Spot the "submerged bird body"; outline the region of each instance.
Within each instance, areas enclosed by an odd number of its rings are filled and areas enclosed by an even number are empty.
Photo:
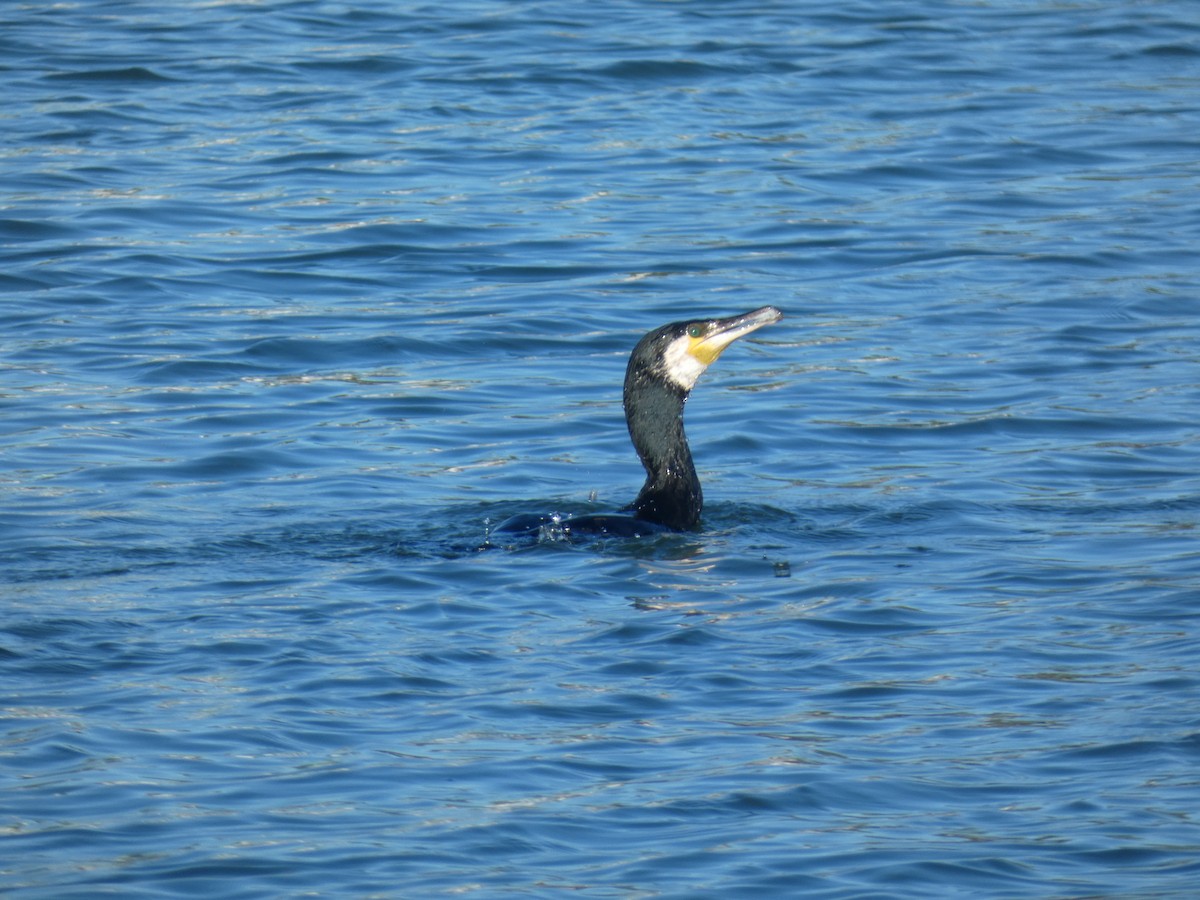
[[[646,334],[633,349],[626,371],[623,399],[627,425],[633,445],[646,471],[646,481],[632,504],[623,511],[633,515],[589,515],[566,518],[521,515],[500,525],[499,532],[537,532],[552,525],[566,533],[636,535],[659,530],[687,531],[698,524],[703,505],[703,495],[683,426],[683,408],[698,377],[735,339],[782,318],[780,310],[768,306],[734,317],[670,323]]]

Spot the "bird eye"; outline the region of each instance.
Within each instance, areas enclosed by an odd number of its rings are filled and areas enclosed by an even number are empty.
[[[700,338],[704,333],[704,327],[700,324],[692,324],[688,326],[687,333],[691,338]]]

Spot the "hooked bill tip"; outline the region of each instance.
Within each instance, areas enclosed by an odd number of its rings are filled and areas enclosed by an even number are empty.
[[[773,306],[765,306],[746,314],[750,317],[764,325],[774,323],[782,319],[784,316],[781,310]]]

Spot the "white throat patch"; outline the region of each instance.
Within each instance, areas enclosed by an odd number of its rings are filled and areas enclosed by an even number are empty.
[[[691,339],[685,334],[671,341],[664,350],[663,357],[666,373],[669,379],[684,390],[689,391],[693,388],[697,380],[708,366],[690,353]]]

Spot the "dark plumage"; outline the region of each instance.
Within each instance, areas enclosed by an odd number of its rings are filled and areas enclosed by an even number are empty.
[[[783,314],[775,307],[764,307],[749,313],[724,319],[672,323],[649,333],[637,344],[628,363],[624,387],[624,410],[631,439],[648,477],[630,508],[635,518],[678,531],[696,527],[703,507],[703,494],[683,425],[683,408],[697,378],[733,340],[764,325],[778,321]]]
[[[690,392],[671,379],[666,371],[662,353],[664,344],[686,332],[686,322],[663,327],[642,338],[629,360],[624,387],[624,407],[631,440],[647,474],[646,480],[633,503],[627,508],[636,518],[677,530],[691,529],[698,521],[703,503],[702,489],[693,461],[683,424],[683,409]]]
[[[496,531],[535,533],[546,527],[559,527],[565,534],[584,533],[634,535],[656,530],[690,530],[698,524],[703,505],[703,495],[683,426],[683,407],[697,379],[731,342],[742,336],[782,318],[780,310],[767,306],[738,316],[673,323],[661,327],[644,336],[634,348],[627,367],[623,398],[628,431],[648,477],[636,498],[624,511],[633,515],[587,515],[562,519],[536,515],[517,516],[501,525]]]

